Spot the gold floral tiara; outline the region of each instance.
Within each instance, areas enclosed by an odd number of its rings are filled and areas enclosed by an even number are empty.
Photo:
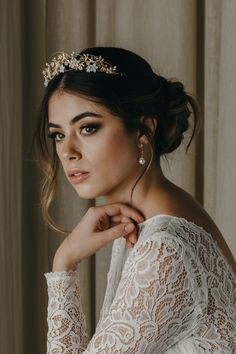
[[[117,67],[110,64],[103,59],[102,56],[97,56],[90,54],[86,53],[79,55],[75,55],[75,51],[70,55],[63,52],[59,52],[59,54],[51,60],[51,63],[46,63],[45,68],[42,72],[44,79],[44,86],[47,87],[50,80],[54,78],[57,75],[64,72],[72,70],[77,70],[89,72],[95,72],[99,71],[108,74],[126,76],[125,74],[117,71]]]

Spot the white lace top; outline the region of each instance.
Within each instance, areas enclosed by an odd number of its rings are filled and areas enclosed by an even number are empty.
[[[54,354],[98,354],[154,354],[231,353],[236,353],[236,276],[217,244],[203,228],[183,218],[163,214],[154,216],[139,224],[139,239],[133,248],[126,248],[124,237],[114,240],[110,267],[107,277],[107,286],[104,301],[95,333],[90,341],[86,329],[86,322],[81,303],[80,281],[78,270],[66,272],[53,272],[44,274],[47,280],[49,301],[48,306],[48,322],[47,353]]]

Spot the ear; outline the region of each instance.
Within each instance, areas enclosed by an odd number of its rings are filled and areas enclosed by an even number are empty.
[[[150,117],[146,117],[142,116],[140,119],[140,123],[141,122],[145,125],[146,125],[148,129],[151,136],[153,137],[155,133],[157,126],[157,120],[154,118]],[[139,142],[144,144],[148,144],[149,142],[145,134],[143,134],[139,132],[138,137]]]

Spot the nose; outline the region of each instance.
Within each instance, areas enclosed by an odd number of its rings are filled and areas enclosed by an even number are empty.
[[[74,138],[70,136],[70,137],[64,139],[61,149],[61,156],[65,161],[68,160],[78,160],[81,158],[81,154],[79,150],[78,143]]]

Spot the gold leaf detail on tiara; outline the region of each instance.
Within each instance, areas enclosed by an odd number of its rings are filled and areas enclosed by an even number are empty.
[[[116,71],[118,66],[113,66],[104,60],[103,56],[97,56],[90,54],[86,53],[79,55],[79,58],[76,58],[75,52],[72,52],[71,55],[63,52],[59,52],[57,56],[52,59],[50,64],[48,63],[45,64],[45,69],[42,71],[44,79],[44,86],[47,87],[50,80],[51,80],[57,75],[64,72],[72,70],[76,70],[89,72],[103,72],[107,74],[126,76],[126,74]]]

